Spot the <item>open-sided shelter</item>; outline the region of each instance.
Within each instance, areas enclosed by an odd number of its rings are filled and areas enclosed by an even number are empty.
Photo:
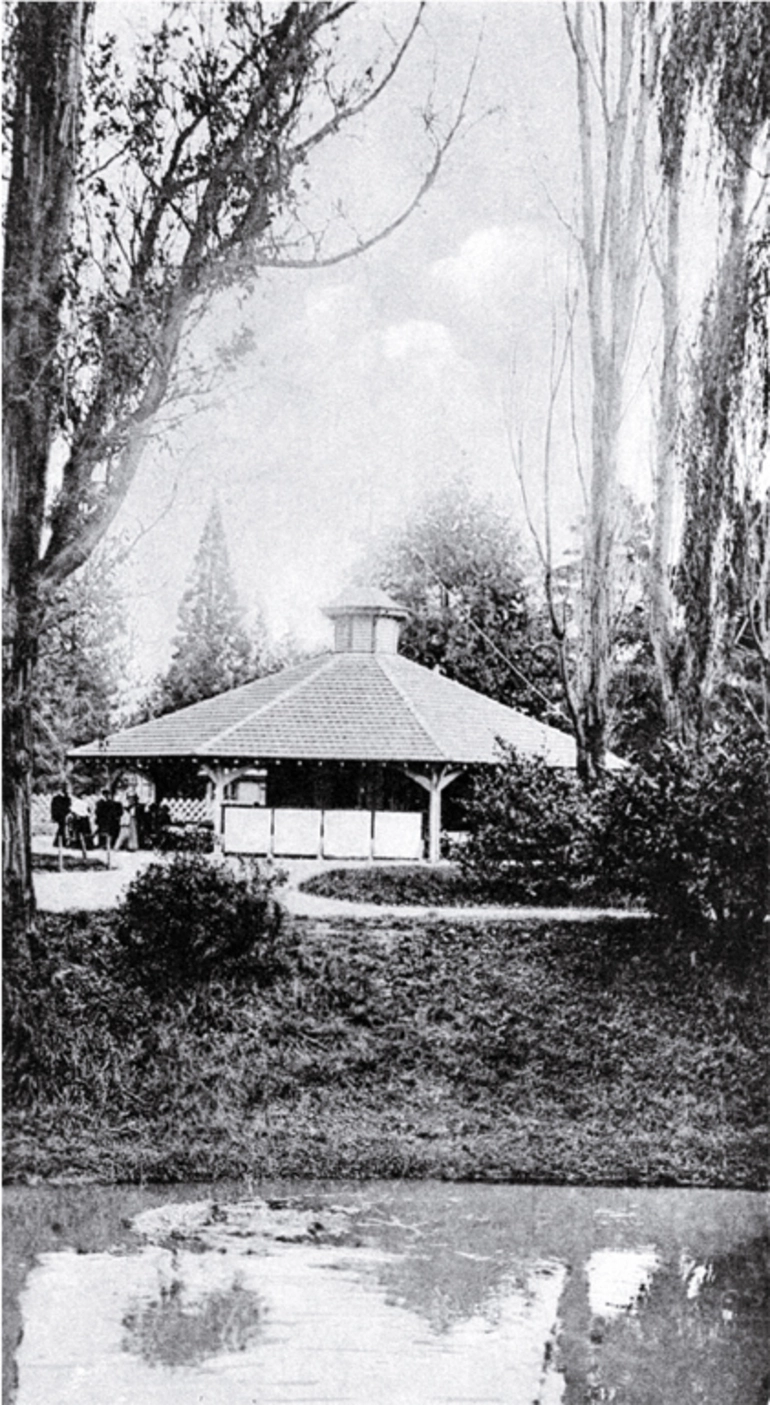
[[[500,763],[499,741],[510,744],[523,756],[542,758],[549,766],[574,768],[577,759],[572,737],[403,657],[398,651],[399,629],[407,612],[379,589],[348,592],[325,611],[335,625],[334,650],[206,700],[75,749],[71,757],[144,772],[160,787],[169,762],[186,763],[207,777],[214,828],[226,853],[339,858],[439,859],[442,828],[442,796],[448,787],[471,769]]]

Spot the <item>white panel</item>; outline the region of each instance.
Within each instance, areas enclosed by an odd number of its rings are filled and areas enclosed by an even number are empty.
[[[251,805],[263,807],[266,805],[266,780],[256,777],[249,776],[239,778],[232,783],[233,794],[231,798],[237,803],[243,805]]]
[[[377,652],[398,653],[398,646],[400,627],[400,621],[389,617],[379,617],[376,621],[376,632],[375,636]]]
[[[422,859],[423,854],[422,829],[422,812],[394,812],[377,812],[375,816],[374,843],[374,858]]]
[[[363,858],[368,859],[371,855],[371,812],[367,810],[324,810],[324,821],[323,853],[325,858]]]
[[[371,652],[373,648],[374,622],[370,616],[360,616],[354,615],[351,620],[352,630],[351,645],[352,651],[361,652]]]
[[[270,853],[270,838],[272,810],[263,808],[223,805],[224,825],[223,847],[226,853],[263,855]]]
[[[320,853],[321,811],[313,809],[275,809],[274,814],[274,851],[275,855],[313,857]]]

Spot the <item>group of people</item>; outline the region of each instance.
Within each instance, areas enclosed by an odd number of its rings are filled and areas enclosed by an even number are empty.
[[[154,803],[147,808],[140,802],[135,791],[129,790],[122,800],[107,789],[102,792],[94,807],[93,817],[85,801],[71,795],[66,785],[51,798],[51,818],[55,825],[54,846],[80,847],[84,854],[95,845],[113,851],[125,848],[131,851],[152,846],[155,842],[160,828],[171,823],[168,808],[164,803]]]

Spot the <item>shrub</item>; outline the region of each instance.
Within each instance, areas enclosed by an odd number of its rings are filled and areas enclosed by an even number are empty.
[[[547,767],[543,761],[521,758],[510,748],[505,748],[503,765],[494,773],[482,776],[475,783],[471,799],[463,805],[467,840],[454,855],[468,879],[512,902],[556,902],[572,900],[585,882],[580,841],[586,821],[587,799],[573,773]]]
[[[281,913],[273,895],[276,880],[260,871],[257,865],[242,865],[239,874],[228,865],[197,854],[176,854],[170,861],[152,863],[130,884],[117,914],[117,935],[130,968],[145,983],[162,989],[172,984],[181,985],[240,969],[248,969],[261,984],[271,981],[280,965],[277,944]]]
[[[703,936],[714,932],[722,945],[737,950],[762,930],[767,898],[770,791],[768,784],[768,759],[762,742],[755,738],[722,736],[708,739],[696,750],[669,743],[663,745],[640,766],[612,778],[596,798],[595,867],[611,874],[677,934]]]
[[[160,852],[212,853],[215,848],[213,825],[206,821],[192,824],[170,824],[161,827],[158,832],[154,847]]]

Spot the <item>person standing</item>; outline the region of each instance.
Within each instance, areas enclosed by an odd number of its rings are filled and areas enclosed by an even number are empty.
[[[84,859],[87,859],[87,849],[91,847],[92,838],[90,817],[87,806],[81,798],[74,797],[71,802],[70,813],[72,826],[73,840],[80,848]]]
[[[109,832],[111,847],[114,849],[117,845],[122,820],[123,808],[121,803],[115,796],[109,796],[108,801],[109,807]]]
[[[129,832],[129,820],[128,797],[124,805],[116,796],[115,799],[116,814],[119,809],[119,822],[118,833],[114,845],[114,850],[117,851],[128,846]]]
[[[52,797],[50,810],[51,818],[57,827],[53,841],[54,847],[64,847],[67,837],[66,832],[67,820],[71,807],[71,803],[68,788],[66,784]]]
[[[98,846],[106,849],[111,848],[114,841],[112,833],[112,820],[113,806],[109,790],[104,790],[96,804],[95,811],[95,817],[97,833]]]
[[[138,798],[136,792],[131,791],[127,797],[128,826],[127,847],[129,851],[134,852],[138,850],[139,846],[139,811]]]

